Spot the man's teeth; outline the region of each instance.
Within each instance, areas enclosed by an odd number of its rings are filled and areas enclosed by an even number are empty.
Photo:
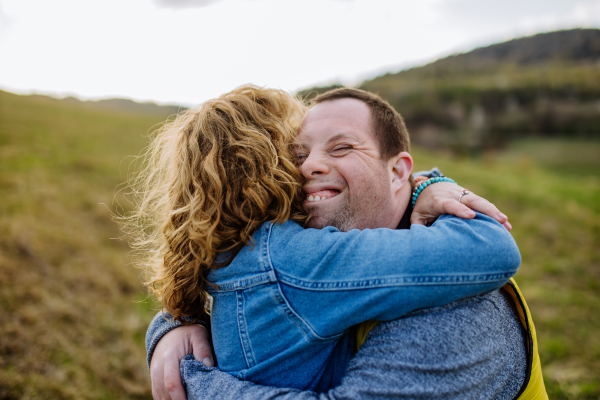
[[[314,195],[309,195],[307,198],[307,200],[311,202],[316,201],[324,200],[330,198],[325,196],[321,197],[318,195],[312,196]]]

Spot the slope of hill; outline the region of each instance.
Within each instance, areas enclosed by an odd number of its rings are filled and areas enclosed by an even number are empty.
[[[175,114],[180,110],[186,108],[172,105],[161,105],[151,102],[140,103],[130,99],[116,98],[97,100],[91,100],[83,101],[74,97],[67,97],[61,100],[51,97],[43,95],[32,95],[28,97],[34,98],[45,99],[48,101],[62,101],[63,103],[95,110],[108,110],[123,113],[140,113],[154,115],[170,115]],[[1,91],[0,89],[0,93],[8,93]]]
[[[536,65],[542,63],[557,62],[595,63],[600,60],[600,29],[575,29],[573,30],[559,31],[534,35],[475,49],[467,53],[454,55],[441,59],[422,67],[410,69],[404,73],[417,70],[424,74],[435,74],[480,71],[488,67],[496,67],[498,63],[507,63],[517,65]]]

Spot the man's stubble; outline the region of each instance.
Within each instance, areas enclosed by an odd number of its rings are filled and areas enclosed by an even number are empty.
[[[314,210],[310,213],[317,225],[310,225],[315,228],[323,228],[327,226],[332,226],[343,232],[346,232],[353,229],[371,229],[380,228],[386,225],[387,214],[385,216],[385,211],[390,209],[391,200],[389,196],[390,190],[386,169],[377,171],[377,175],[371,181],[362,181],[360,187],[353,190],[348,189],[345,195],[344,202],[333,210],[322,210],[316,211]]]

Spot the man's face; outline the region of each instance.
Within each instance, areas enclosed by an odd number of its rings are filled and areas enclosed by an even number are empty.
[[[398,221],[393,222],[391,216],[396,213],[394,205],[391,184],[392,178],[387,162],[381,160],[378,142],[374,138],[369,107],[362,101],[354,99],[340,99],[320,103],[311,109],[303,122],[298,138],[300,145],[296,153],[299,165],[299,169],[305,180],[303,187],[306,196],[304,207],[312,215],[308,227],[319,228],[334,226],[341,230],[387,227],[395,229]]]

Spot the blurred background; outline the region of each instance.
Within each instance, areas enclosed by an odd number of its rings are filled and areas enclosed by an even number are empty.
[[[158,307],[147,295],[111,213],[129,210],[118,189],[135,167],[133,159],[148,144],[148,134],[178,111],[248,83],[277,87],[309,97],[334,86],[354,86],[381,94],[405,117],[412,138],[417,170],[439,167],[444,174],[495,203],[509,217],[524,260],[517,278],[532,311],[538,334],[545,382],[551,399],[600,399],[600,87],[600,0],[423,0],[417,1],[369,0],[0,0],[0,311],[0,399],[151,399],[151,393],[143,341],[146,328]]]

